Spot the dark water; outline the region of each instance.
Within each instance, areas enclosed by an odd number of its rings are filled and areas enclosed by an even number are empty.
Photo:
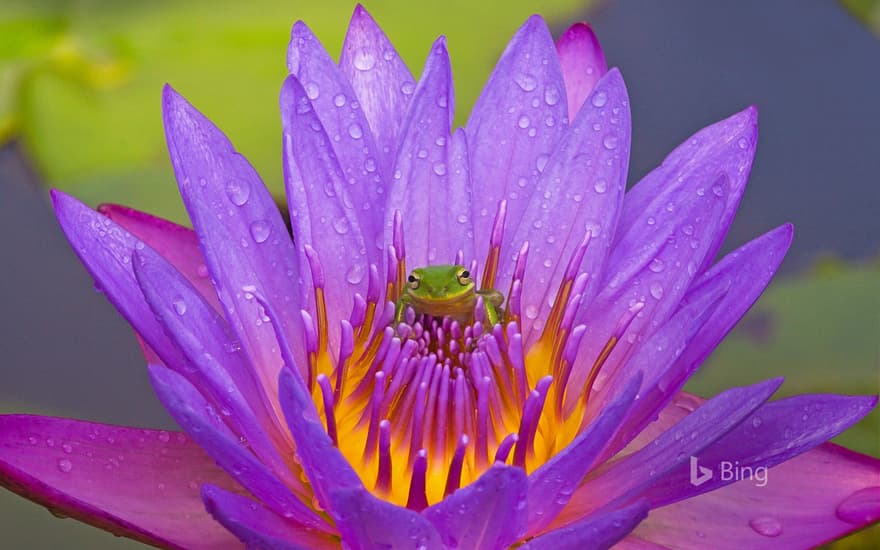
[[[621,66],[630,91],[634,128],[632,181],[660,162],[666,153],[695,130],[755,102],[760,108],[760,136],[757,160],[741,210],[728,239],[728,249],[788,220],[795,223],[798,235],[786,265],[789,271],[807,266],[820,254],[828,252],[852,260],[876,255],[880,241],[880,140],[877,133],[880,122],[880,43],[833,2],[806,1],[678,2],[616,2],[607,4],[590,18],[613,65]],[[31,176],[8,149],[0,156],[0,305],[0,412],[44,412],[130,425],[169,427],[174,425],[153,396],[132,333],[107,302],[92,290],[91,282],[61,236],[42,191],[27,181]],[[0,508],[8,508],[3,521],[5,542],[13,547],[54,548],[70,534],[84,535],[72,522],[52,521],[44,511],[0,494]],[[103,535],[69,546],[120,548],[128,544]]]

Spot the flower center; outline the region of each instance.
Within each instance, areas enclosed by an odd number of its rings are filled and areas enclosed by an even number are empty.
[[[357,296],[350,321],[343,321],[337,361],[332,359],[327,343],[328,323],[324,301],[322,271],[316,254],[306,247],[315,286],[316,319],[306,316],[309,358],[309,387],[332,440],[357,471],[366,486],[383,498],[419,511],[474,480],[495,462],[505,462],[533,471],[564,447],[582,430],[589,391],[618,338],[613,335],[592,367],[585,386],[569,396],[566,388],[585,327],[572,325],[589,277],[577,273],[590,239],[589,230],[570,260],[539,338],[527,348],[521,330],[520,301],[528,249],[526,242],[518,253],[498,325],[486,326],[482,299],[478,297],[472,319],[464,322],[447,317],[438,318],[408,310],[401,324],[392,327],[395,305],[405,284],[406,270],[401,219],[395,216],[392,246],[388,247],[384,307],[380,307],[378,268],[371,266],[367,299]],[[495,287],[506,208],[502,201],[496,216],[480,286],[485,289]]]

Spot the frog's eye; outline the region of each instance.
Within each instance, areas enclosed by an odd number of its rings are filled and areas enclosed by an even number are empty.
[[[468,270],[464,270],[458,274],[458,281],[461,285],[466,286],[472,283],[472,280],[470,276],[470,272]]]
[[[414,274],[410,274],[407,280],[407,287],[414,290],[419,288],[420,284],[420,278]]]

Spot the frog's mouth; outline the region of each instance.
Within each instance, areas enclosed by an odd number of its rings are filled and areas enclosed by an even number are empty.
[[[473,313],[476,301],[476,293],[470,292],[457,297],[450,298],[446,297],[437,299],[409,296],[412,306],[418,311],[434,317],[440,317],[449,316],[455,318],[466,317],[470,317]]]

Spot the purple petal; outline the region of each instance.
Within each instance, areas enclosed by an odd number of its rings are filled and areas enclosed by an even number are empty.
[[[442,36],[434,43],[418,86],[404,127],[385,213],[385,244],[392,244],[393,218],[397,210],[403,214],[404,234],[406,238],[406,260],[410,266],[419,266],[441,263],[451,263],[459,250],[466,251],[465,262],[473,258],[470,188],[468,184],[466,146],[462,133],[450,139],[453,99],[452,76],[445,40]]]
[[[658,200],[650,203],[637,225],[620,225],[613,246],[608,259],[600,292],[589,306],[580,310],[578,321],[589,323],[592,329],[582,342],[569,384],[579,388],[583,384],[593,363],[612,336],[618,336],[618,341],[599,374],[594,389],[601,394],[608,387],[606,381],[615,377],[636,345],[645,340],[673,314],[691,283],[699,273],[698,268],[709,250],[726,207],[725,196],[729,194],[730,178],[724,173],[708,183],[698,171],[683,172],[683,184],[673,180],[660,192]],[[614,334],[622,319],[629,314],[634,306],[642,308],[622,335]],[[601,399],[591,399],[588,415],[594,415]]]
[[[590,26],[586,23],[580,22],[573,25],[560,36],[556,43],[557,50],[564,79],[568,104],[569,119],[574,120],[585,100],[598,82],[607,71],[607,65],[599,41]]]
[[[301,487],[301,483],[291,472],[290,465],[282,459],[277,450],[288,448],[288,442],[272,411],[271,403],[254,377],[254,372],[234,346],[228,325],[207,303],[179,272],[156,253],[146,248],[137,252],[133,265],[137,278],[146,299],[159,321],[192,365],[184,374],[193,385],[201,389],[214,405],[225,412],[224,416],[237,436],[245,439],[262,461],[272,467],[277,475],[290,485]]]
[[[711,265],[733,219],[747,182],[757,144],[757,109],[753,106],[739,113],[699,131],[669,154],[660,166],[647,175],[627,194],[620,222],[618,240],[622,240],[632,227],[642,223],[654,212],[659,212],[669,200],[674,200],[681,188],[688,188],[690,194],[701,189],[707,194],[715,192],[714,184],[723,173],[728,181],[727,189],[723,189],[724,211],[719,222],[714,226],[709,226],[711,241],[704,258],[697,267],[699,273]]]
[[[236,536],[250,548],[263,548],[275,550],[305,550],[334,549],[338,548],[338,541],[325,535],[304,529],[286,521],[258,503],[248,498],[235,494],[206,483],[202,488],[202,496],[207,512]]]
[[[448,548],[476,548],[489,550],[507,548],[524,534],[526,526],[526,474],[521,468],[496,464],[470,484],[423,511],[422,515],[440,531],[442,541]]]
[[[343,46],[339,64],[340,72],[350,83],[375,137],[383,171],[386,175],[391,173],[391,167],[406,113],[415,87],[415,82],[409,70],[385,34],[363,6],[357,5],[352,16]]]
[[[337,165],[352,201],[347,207],[358,206],[350,212],[357,215],[367,243],[379,243],[382,233],[380,212],[359,209],[368,206],[375,208],[384,203],[384,192],[388,176],[385,172],[373,132],[349,82],[308,27],[300,20],[292,28],[288,54],[288,70],[301,84],[305,94],[327,136],[332,140],[327,143],[327,152],[334,152]],[[282,93],[281,101],[283,121],[287,125],[290,111],[304,107],[290,101],[300,98]],[[299,166],[299,170],[308,182],[323,186],[326,175],[323,171],[313,172],[304,166]],[[293,163],[299,164],[308,161],[305,157],[298,155],[284,159],[289,171]]]
[[[769,398],[781,384],[782,379],[773,379],[751,386],[730,389],[709,400],[693,413],[687,416],[654,439],[651,444],[598,471],[579,488],[555,523],[564,525],[610,503],[618,503],[637,496],[688,461],[688,457],[695,455],[711,445],[735,427]]]
[[[587,287],[588,296],[583,300],[588,303],[596,289],[612,240],[625,189],[631,134],[627,92],[621,74],[615,68],[601,80],[586,106],[565,132],[535,185],[535,189],[522,216],[522,223],[513,227],[512,245],[518,248],[525,241],[529,242],[530,270],[524,282],[521,301],[524,314],[522,329],[527,344],[537,339],[550,311],[568,262],[588,231],[592,235],[579,271],[589,273],[593,280]],[[499,281],[509,281],[513,270],[513,263],[505,262],[500,265]],[[502,253],[502,259],[511,256]]]
[[[198,242],[198,237],[192,229],[178,225],[172,222],[132,208],[113,204],[103,204],[98,207],[98,211],[114,221],[149,246],[172,264],[199,292],[218,312],[222,309],[211,281]]]
[[[880,519],[880,460],[851,451],[830,443],[826,443],[771,469],[767,475],[767,483],[763,487],[748,479],[652,511],[649,517],[635,530],[639,537],[670,547],[709,547],[723,549],[753,548],[762,549],[815,547]],[[703,399],[682,392],[680,397],[666,408],[647,432],[653,432],[667,429],[689,413],[681,404],[699,404]],[[747,419],[741,426],[751,426]],[[646,433],[645,442],[653,435]]]
[[[72,247],[101,290],[164,364],[180,372],[186,372],[187,361],[167,335],[150,310],[136,281],[131,261],[132,255],[136,249],[146,247],[143,243],[108,218],[96,212],[74,198],[59,191],[53,189],[52,198],[58,220]]]
[[[480,189],[481,200],[473,204],[476,249],[480,251],[488,244],[495,213],[501,200],[508,200],[507,227],[517,227],[538,179],[566,126],[567,108],[563,78],[553,41],[544,21],[538,16],[531,16],[517,32],[506,48],[475,105],[466,127],[468,138],[471,167],[471,179]],[[508,249],[511,235],[509,231],[501,250]]]
[[[198,446],[181,433],[119,427],[59,418],[19,415],[0,416],[0,484],[9,489],[58,513],[145,543],[159,546],[207,550],[240,548],[240,543],[210,518],[200,502],[199,487],[202,483],[214,483],[233,491],[240,491],[234,481]]]
[[[225,470],[229,473],[244,487],[273,511],[300,525],[316,529],[330,530],[324,520],[309,508],[261,463],[228,429],[220,415],[191,384],[179,375],[164,367],[150,366],[150,376],[157,395],[174,419]]]
[[[357,193],[356,185],[346,181],[330,144],[330,139],[321,126],[303,88],[294,76],[289,76],[285,82],[281,94],[281,104],[284,133],[284,150],[285,176],[295,238],[299,251],[302,265],[306,265],[304,245],[312,246],[324,269],[340,270],[338,276],[329,277],[323,281],[312,281],[312,285],[323,285],[329,318],[335,321],[330,332],[331,346],[337,350],[339,335],[335,322],[346,316],[351,309],[355,292],[366,295],[368,279],[369,263],[381,265],[379,254],[382,242],[371,239],[371,230],[361,224],[363,215],[358,211],[367,207],[377,209],[370,216],[381,217],[381,203],[364,203]]]
[[[877,403],[877,396],[857,397],[834,395],[801,395],[765,404],[738,426],[707,449],[696,455],[700,466],[706,467],[717,474],[722,471],[723,463],[734,464],[739,468],[766,469],[795,457],[840,434],[869,413]],[[650,501],[653,508],[708,492],[729,484],[734,480],[719,474],[696,487],[690,482],[688,467],[671,473],[643,494]],[[771,472],[761,485],[769,483]]]
[[[637,375],[609,406],[604,408],[600,416],[585,429],[565,448],[531,474],[528,479],[528,493],[529,511],[528,534],[533,535],[539,533],[554,520],[557,515],[568,502],[571,495],[594,465],[600,453],[607,445],[610,439],[626,416],[636,397],[642,378]]]
[[[522,550],[603,550],[609,548],[628,534],[647,516],[649,505],[642,499],[630,505],[619,509],[613,508],[601,509],[584,518],[572,524],[539,536],[522,546]]]
[[[443,548],[438,532],[429,521],[413,511],[376,498],[363,488],[336,489],[331,493],[332,507],[331,512],[347,548],[354,550],[373,550],[377,548],[392,548],[396,550],[438,549]]]
[[[320,420],[310,395],[301,378],[289,366],[281,370],[279,385],[282,409],[296,443],[296,452],[321,507],[326,510],[330,509],[330,491],[335,489],[356,488],[362,487],[359,477],[345,458],[332,442]]]
[[[171,88],[166,86],[163,96],[163,115],[169,151],[182,196],[199,239],[211,275],[229,321],[241,341],[241,345],[257,371],[268,395],[277,396],[278,357],[272,346],[275,340],[272,328],[260,322],[260,307],[241,290],[245,286],[258,287],[270,300],[285,304],[285,316],[275,320],[287,334],[298,336],[302,334],[300,310],[300,268],[291,240],[273,199],[250,164],[232,145],[222,132]]]

